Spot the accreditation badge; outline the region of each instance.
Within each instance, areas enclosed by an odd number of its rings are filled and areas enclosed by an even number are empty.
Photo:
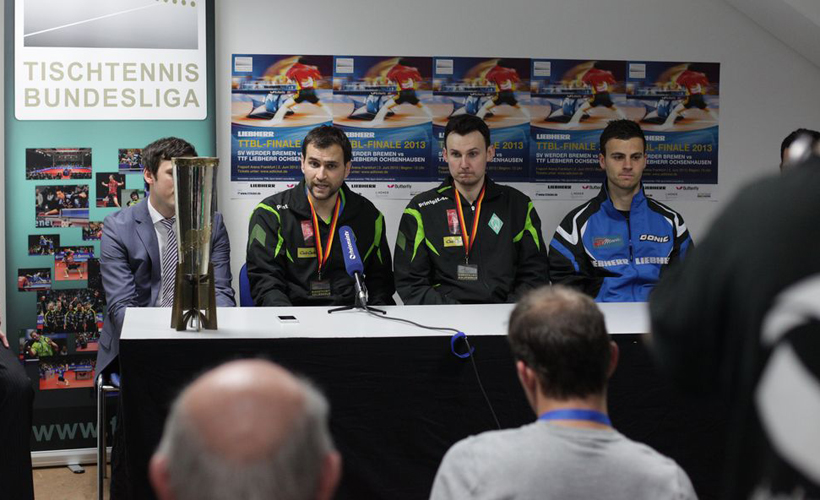
[[[443,239],[443,247],[458,247],[463,246],[462,236],[445,236]]]
[[[457,268],[457,279],[460,281],[478,281],[478,266],[474,264],[460,264]]]
[[[317,256],[315,247],[299,247],[297,250],[297,258],[316,258]]]
[[[330,297],[331,291],[330,282],[326,280],[314,280],[310,282],[310,293],[311,297]]]

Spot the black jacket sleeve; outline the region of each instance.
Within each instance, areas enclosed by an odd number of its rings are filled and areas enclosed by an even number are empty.
[[[516,250],[516,276],[513,290],[508,298],[508,302],[515,302],[528,291],[548,283],[549,270],[547,257],[546,244],[542,236],[540,219],[531,201],[528,201],[527,210],[524,220],[523,229],[513,238]]]
[[[459,303],[435,290],[432,279],[434,271],[430,254],[431,250],[428,246],[421,214],[416,210],[408,207],[403,213],[400,223],[395,250],[395,274],[396,288],[403,302],[408,305],[435,304],[454,304]]]
[[[391,255],[387,241],[383,214],[378,213],[375,223],[374,237],[371,245],[362,259],[365,264],[365,282],[368,292],[368,304],[375,305],[396,305],[393,296],[395,289]]]
[[[256,306],[292,306],[288,293],[288,286],[285,278],[286,268],[286,259],[291,258],[282,235],[280,214],[273,208],[261,202],[255,209],[250,219],[247,252],[247,269],[252,297]]]

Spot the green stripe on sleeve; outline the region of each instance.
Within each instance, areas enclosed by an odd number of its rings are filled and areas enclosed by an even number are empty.
[[[533,224],[532,225],[531,213],[534,208],[533,203],[530,201],[528,205],[527,215],[525,221],[524,227],[514,238],[514,243],[518,243],[522,238],[525,232],[529,232],[531,235],[535,243],[538,250],[540,250],[540,242],[539,238],[538,233]]]

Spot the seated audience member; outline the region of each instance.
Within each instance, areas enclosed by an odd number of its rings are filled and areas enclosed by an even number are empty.
[[[613,428],[607,415],[607,380],[616,368],[619,350],[607,333],[602,313],[591,299],[565,286],[542,287],[528,294],[517,304],[510,318],[508,337],[518,376],[530,405],[539,417],[537,421],[520,428],[486,432],[458,442],[445,455],[434,481],[431,499],[598,499],[623,500],[692,499],[696,497],[688,476],[673,460],[661,455],[647,446],[630,440]]]
[[[789,168],[782,175],[765,178],[743,188],[736,197],[716,219],[697,252],[661,279],[649,302],[653,346],[661,367],[681,389],[705,399],[716,398],[726,402],[728,431],[724,445],[727,454],[721,499],[820,499],[820,258],[820,226],[816,223],[820,208],[820,157],[815,156],[804,163]]]
[[[692,242],[682,217],[669,207],[645,196],[641,180],[646,163],[646,145],[643,132],[638,124],[630,120],[616,120],[610,122],[601,134],[599,162],[607,177],[597,197],[569,212],[556,230],[549,252],[550,279],[553,284],[563,284],[579,290],[601,302],[627,302],[646,301],[650,292],[666,267],[685,256]]]
[[[322,395],[310,385],[278,366],[264,360],[241,360],[227,363],[202,375],[181,393],[173,405],[167,420],[161,442],[150,463],[150,480],[160,500],[277,500],[322,500],[332,498],[341,473],[341,459],[333,446],[328,427],[328,404]]]
[[[801,136],[807,136],[814,142],[820,140],[820,132],[813,130],[803,128],[799,128],[790,133],[782,142],[780,150],[781,156],[780,168],[781,172],[793,163],[793,159],[790,158],[791,148],[792,144]]]
[[[546,246],[541,233],[540,220],[531,200],[524,194],[513,188],[497,184],[486,175],[486,165],[496,155],[488,127],[482,119],[471,115],[460,115],[449,120],[444,133],[444,158],[448,163],[450,174],[441,185],[412,199],[401,218],[395,249],[395,271],[397,291],[405,304],[510,303],[515,301],[525,292],[548,282]]]
[[[0,498],[27,500],[34,498],[30,445],[34,394],[31,382],[17,358],[11,350],[5,334],[0,329]]]
[[[368,305],[392,305],[394,289],[392,263],[383,216],[369,200],[350,190],[345,181],[351,170],[352,146],[342,130],[330,126],[320,126],[310,131],[303,141],[301,164],[304,179],[294,187],[266,198],[254,210],[250,218],[247,252],[247,272],[254,303],[258,306],[291,306],[354,305],[355,281],[346,273],[342,244],[337,229],[348,225],[353,231],[364,269],[364,283],[369,294]]]

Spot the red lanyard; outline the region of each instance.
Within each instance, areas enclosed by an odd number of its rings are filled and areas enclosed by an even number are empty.
[[[469,254],[477,236],[478,226],[483,199],[485,193],[486,181],[477,199],[475,213],[473,221],[471,234],[468,236],[466,232],[465,220],[460,199],[461,197],[457,189],[454,187],[457,208],[458,212],[459,222],[462,229],[463,246],[465,250],[465,263],[469,263]]]
[[[315,241],[317,252],[319,278],[321,281],[321,274],[323,266],[329,259],[330,253],[338,219],[340,213],[341,201],[341,195],[337,195],[336,203],[334,208],[327,242],[325,250],[323,251],[317,215],[309,195],[307,196],[311,209],[314,229]]]

